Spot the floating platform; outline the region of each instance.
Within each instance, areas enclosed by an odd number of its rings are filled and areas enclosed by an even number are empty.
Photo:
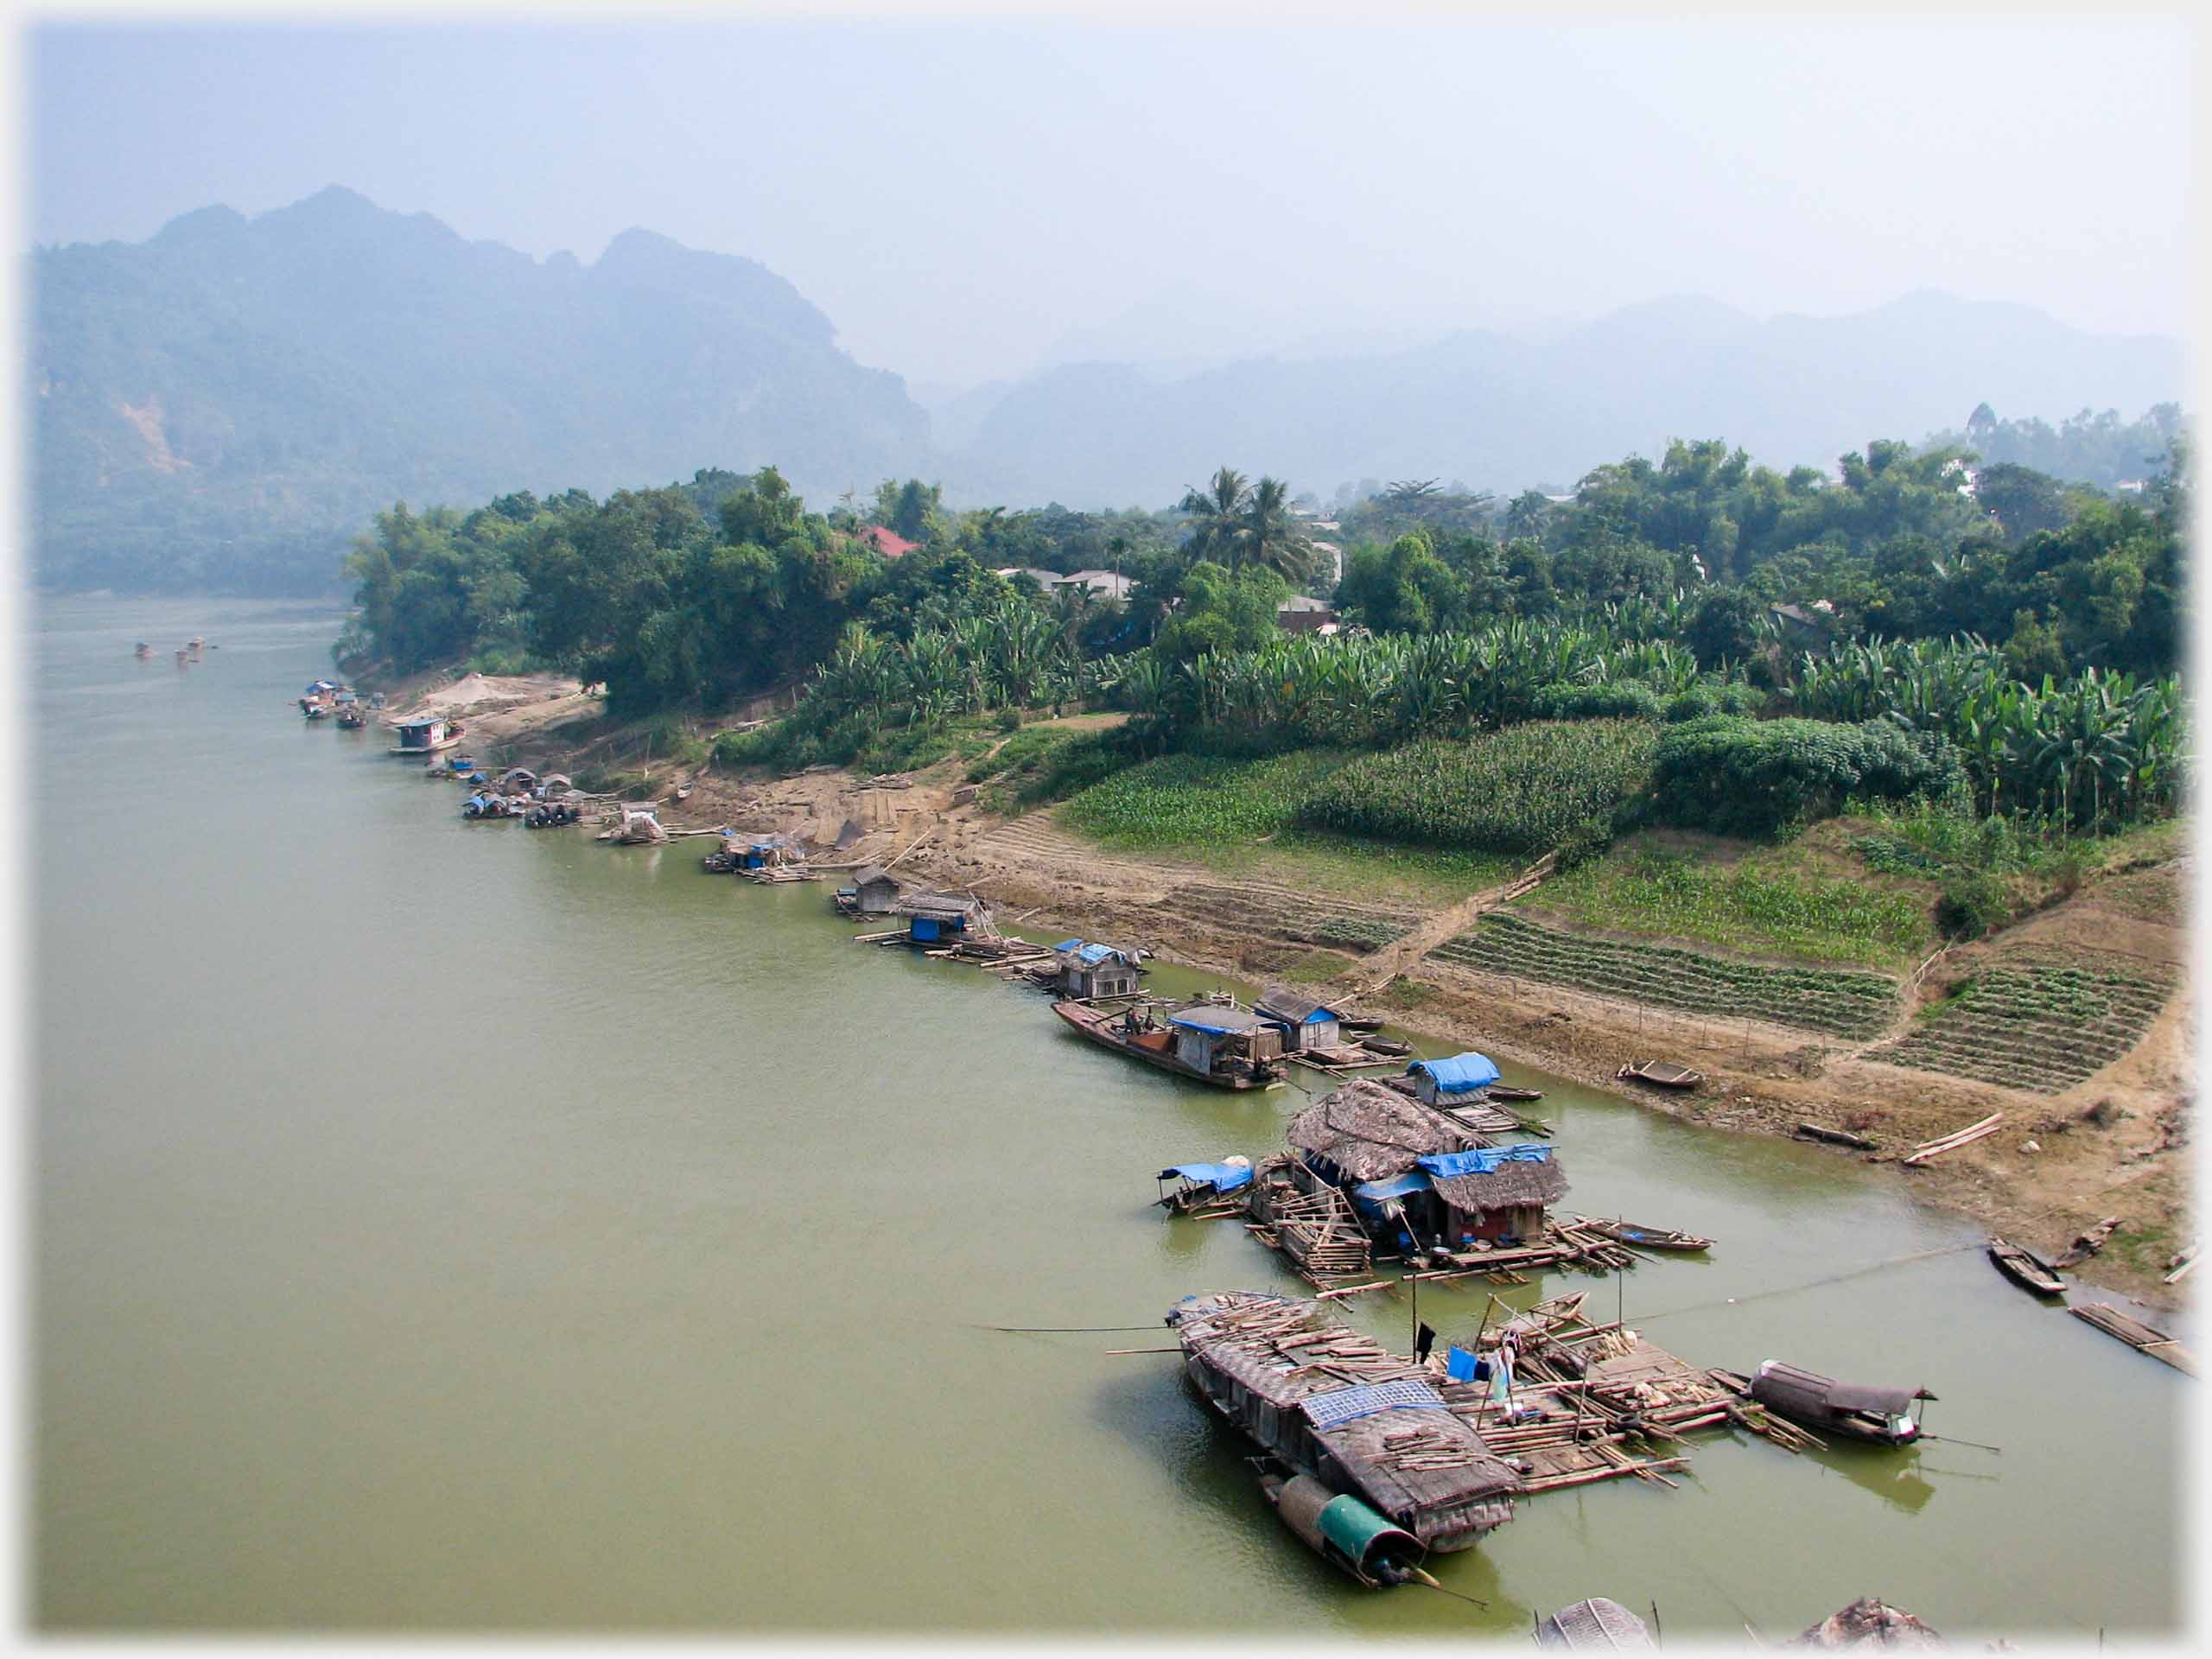
[[[2068,1312],[2139,1351],[2194,1377],[2201,1374],[2193,1354],[2169,1335],[2103,1302],[2071,1306]]]

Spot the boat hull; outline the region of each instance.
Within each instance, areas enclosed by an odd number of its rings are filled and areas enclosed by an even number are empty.
[[[1986,1255],[1999,1271],[2013,1282],[2037,1294],[2054,1297],[2064,1294],[2065,1284],[2050,1267],[2021,1248],[2009,1245],[2000,1238],[1993,1238],[1986,1247]]]
[[[1124,1039],[1108,1029],[1108,1020],[1099,1011],[1080,1002],[1060,1001],[1053,1004],[1053,1012],[1079,1033],[1099,1045],[1178,1076],[1227,1090],[1245,1090],[1267,1088],[1280,1080],[1273,1077],[1255,1077],[1249,1073],[1217,1074],[1201,1071],[1182,1062],[1169,1050],[1152,1050]]]

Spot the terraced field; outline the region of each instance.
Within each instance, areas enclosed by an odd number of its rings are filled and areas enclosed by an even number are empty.
[[[1422,919],[1419,912],[1328,898],[1256,880],[1235,884],[1189,883],[1179,887],[1158,906],[1167,916],[1186,916],[1211,928],[1273,939],[1325,946],[1364,954],[1396,941]]]
[[[2055,1093],[2082,1080],[2134,1047],[2173,993],[2174,981],[2164,970],[2135,961],[2102,969],[2075,961],[2020,961],[1978,974],[1960,994],[1922,1018],[1907,1037],[1869,1052],[1871,1059],[2044,1093]]]
[[[1562,933],[1503,912],[1479,916],[1473,931],[1449,940],[1432,953],[1434,958],[1487,973],[1514,976],[1691,1013],[1756,1019],[1850,1039],[1878,1034],[1895,1015],[1898,985],[1888,976],[1849,971],[1773,968],[1729,961],[1675,948],[1625,944]]]

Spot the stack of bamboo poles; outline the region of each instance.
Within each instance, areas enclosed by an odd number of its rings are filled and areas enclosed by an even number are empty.
[[[1934,1157],[1963,1146],[1993,1132],[2001,1123],[2004,1115],[2000,1110],[1960,1130],[1919,1145],[1899,1160],[1906,1166],[1916,1166]]]

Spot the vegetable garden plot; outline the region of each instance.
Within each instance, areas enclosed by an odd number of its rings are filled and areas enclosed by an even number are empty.
[[[1240,886],[1187,884],[1162,903],[1163,910],[1186,914],[1213,928],[1274,938],[1368,952],[1397,940],[1421,919],[1416,914],[1342,902],[1255,882]]]
[[[2052,1094],[2079,1082],[2133,1049],[2174,992],[2171,975],[2133,964],[2125,972],[2034,963],[1982,972],[1955,998],[1927,1014],[1907,1037],[1870,1052],[1869,1059]]]
[[[1781,969],[1731,961],[1669,947],[1637,945],[1558,932],[1505,912],[1479,916],[1475,930],[1439,946],[1433,957],[1484,972],[1515,976],[1693,1013],[1758,1020],[1847,1037],[1871,1036],[1882,1031],[1895,1014],[1897,982],[1879,975],[1806,969]]]

